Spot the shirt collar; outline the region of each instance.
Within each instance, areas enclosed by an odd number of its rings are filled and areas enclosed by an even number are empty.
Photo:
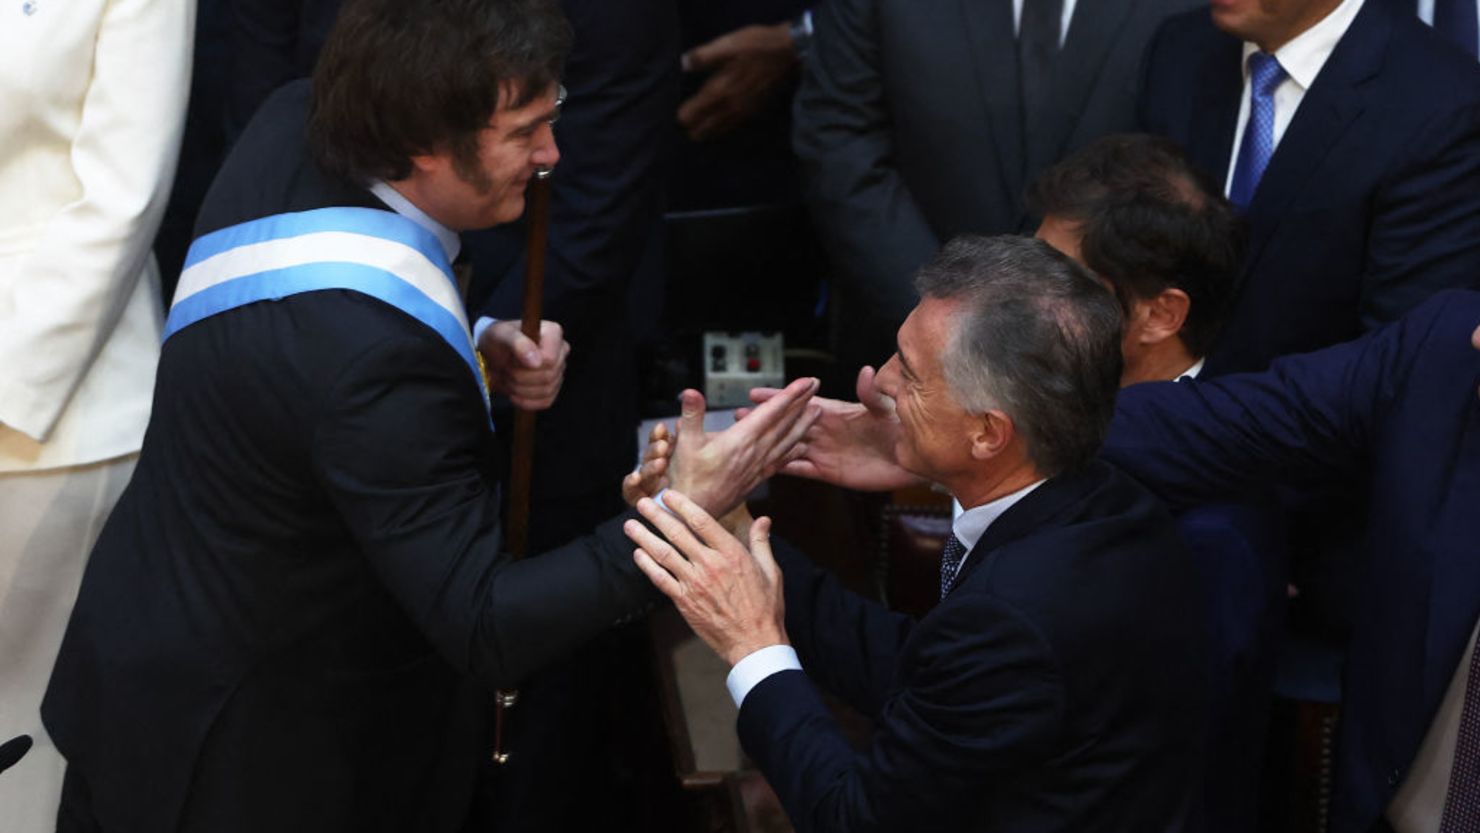
[[[449,263],[455,261],[460,251],[461,245],[459,235],[436,221],[415,205],[397,190],[382,180],[375,180],[369,187],[370,192],[398,214],[418,224],[436,237],[444,249]]]
[[[1174,377],[1175,381],[1182,381],[1188,379],[1196,379],[1204,368],[1205,362],[1205,358],[1200,358],[1190,367],[1181,373]]]
[[[1364,0],[1344,0],[1341,4],[1320,21],[1276,50],[1274,56],[1288,77],[1303,90],[1308,90],[1334,49],[1362,7]],[[1243,48],[1245,82],[1248,78],[1248,57],[1259,50],[1255,44],[1246,42]]]
[[[953,532],[968,553],[972,550],[991,524],[1014,505],[1044,483],[1047,479],[1041,479],[1019,490],[986,503],[963,511],[953,522]]]

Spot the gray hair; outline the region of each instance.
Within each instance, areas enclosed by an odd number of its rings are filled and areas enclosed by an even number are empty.
[[[1029,457],[1041,473],[1049,476],[1087,464],[1099,451],[1112,416],[1121,373],[1121,311],[1112,293],[1075,262],[1041,241],[1019,236],[962,236],[953,240],[917,274],[915,286],[922,297],[963,302],[941,360],[947,384],[960,405],[975,414],[997,409],[1006,413],[1025,440]]]

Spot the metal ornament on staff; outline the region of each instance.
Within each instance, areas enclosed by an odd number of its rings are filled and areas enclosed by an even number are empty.
[[[541,167],[536,170],[528,189],[529,217],[521,330],[524,335],[539,344],[549,220],[550,180],[553,169]],[[506,548],[514,558],[523,558],[527,547],[534,444],[535,412],[515,409]],[[505,712],[518,702],[518,690],[501,689],[495,692],[495,735],[492,759],[495,764],[506,764],[510,756],[504,748]],[[562,87],[560,101],[564,98]]]

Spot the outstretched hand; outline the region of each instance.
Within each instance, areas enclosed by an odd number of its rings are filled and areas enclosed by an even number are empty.
[[[634,552],[635,563],[661,592],[668,596],[697,635],[731,666],[758,649],[787,642],[784,626],[784,601],[781,571],[773,558],[769,544],[770,518],[762,517],[749,526],[749,549],[705,511],[678,491],[669,490],[663,498],[672,515],[650,499],[642,499],[637,509],[661,534],[662,538],[634,519],[626,522],[623,530],[638,547]]]
[[[821,413],[820,408],[808,404],[819,385],[815,378],[802,378],[778,391],[764,403],[751,410],[747,418],[721,432],[711,434],[704,431],[705,399],[696,390],[685,390],[681,396],[682,407],[672,461],[668,468],[672,487],[686,494],[697,504],[712,515],[724,516],[741,503],[744,497],[761,482],[778,471],[788,458],[794,445],[803,437]]]
[[[859,402],[851,403],[813,396],[812,403],[819,408],[818,418],[792,451],[781,473],[817,480],[864,491],[885,491],[920,484],[923,479],[900,467],[895,458],[895,447],[899,437],[899,425],[892,400],[874,387],[874,368],[866,366],[860,370],[855,387]],[[751,400],[763,406],[779,394],[774,388],[755,388],[750,392]],[[753,415],[753,411],[741,409],[742,423]]]

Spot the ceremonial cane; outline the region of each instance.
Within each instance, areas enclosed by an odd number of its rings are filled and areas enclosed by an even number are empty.
[[[550,180],[552,168],[539,168],[532,179],[528,192],[529,207],[523,306],[521,324],[523,334],[538,344],[540,340],[540,326],[549,220]],[[517,560],[526,554],[530,508],[535,419],[535,412],[516,409],[510,474],[507,549]],[[495,738],[492,759],[497,765],[509,761],[509,755],[504,749],[503,736],[506,710],[517,703],[518,691],[513,689],[499,689],[495,695]]]

